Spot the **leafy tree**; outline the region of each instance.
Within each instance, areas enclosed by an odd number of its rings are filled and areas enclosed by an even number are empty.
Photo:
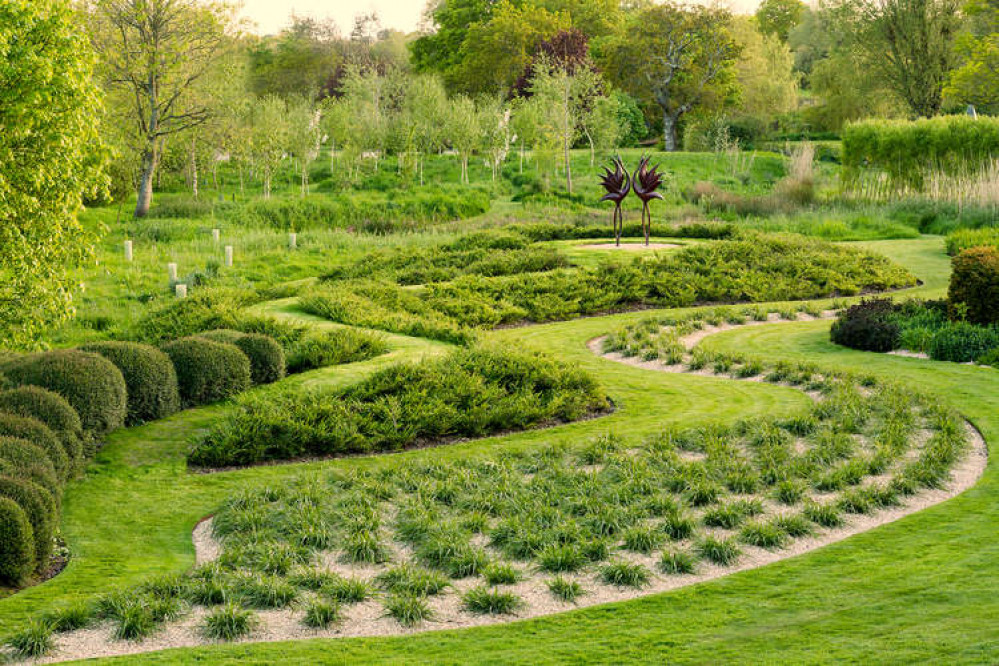
[[[545,110],[541,108],[541,101],[528,97],[520,97],[514,99],[511,104],[512,108],[511,127],[513,134],[512,141],[519,147],[519,172],[522,173],[527,150],[536,148],[540,140],[542,120],[545,114]]]
[[[287,105],[283,99],[275,95],[270,95],[256,101],[251,108],[249,117],[250,125],[250,151],[252,162],[261,175],[263,182],[263,197],[270,198],[273,175],[283,160],[290,130]]]
[[[798,94],[798,75],[793,70],[794,58],[789,47],[776,36],[762,34],[750,20],[738,16],[733,22],[732,33],[741,48],[741,56],[736,65],[736,74],[740,89],[739,108],[744,114],[762,117],[790,112],[796,107]]]
[[[410,79],[405,99],[406,124],[413,133],[413,143],[417,153],[419,181],[423,184],[423,172],[424,156],[437,151],[443,147],[447,122],[448,104],[447,96],[440,78],[433,75],[417,75]]]
[[[265,37],[250,47],[248,53],[250,65],[251,91],[260,96],[275,94],[286,97],[304,95],[311,97],[318,95],[330,72],[334,71],[341,58],[338,52],[339,38],[335,25],[331,22],[293,15],[291,26],[275,37]]]
[[[72,284],[67,268],[92,254],[91,243],[76,219],[83,195],[95,195],[103,185],[100,173],[103,157],[97,126],[100,104],[91,78],[94,58],[86,39],[80,36],[67,3],[56,0],[7,0],[0,5],[0,279],[0,337],[10,347],[37,345],[43,330],[72,314]]]
[[[868,48],[871,64],[881,74],[889,85],[908,105],[913,115],[930,117],[940,112],[943,87],[949,72],[955,63],[954,43],[960,24],[958,0],[875,0],[863,12],[870,23],[869,37],[861,40]]]
[[[618,145],[627,146],[634,146],[647,136],[649,130],[646,124],[645,117],[636,99],[632,96],[617,89],[610,94],[617,102],[618,123],[621,128],[621,134]]]
[[[943,92],[946,105],[961,105],[972,104],[981,112],[994,114],[999,112],[999,2],[995,0],[972,0],[963,7],[968,19],[968,30],[957,37],[955,49],[959,64],[950,72]]]
[[[305,197],[309,191],[309,166],[318,156],[321,145],[321,135],[320,131],[321,111],[308,97],[293,97],[287,103],[287,148],[298,164],[300,179],[301,196]]]
[[[209,109],[198,96],[198,86],[223,53],[230,37],[233,14],[227,5],[217,2],[194,0],[95,0],[84,6],[91,21],[90,32],[97,51],[101,56],[108,84],[113,88],[122,87],[130,93],[132,119],[142,140],[140,178],[135,216],[142,217],[148,213],[153,194],[153,180],[160,161],[162,144],[165,137],[182,132],[205,122],[209,115]]]
[[[619,0],[535,0],[535,3],[553,13],[559,13],[569,16],[572,28],[581,32],[589,38],[594,39],[610,35],[620,28],[624,20],[625,14],[624,4]]]
[[[602,62],[608,75],[620,87],[644,101],[658,106],[662,112],[665,149],[671,151],[678,149],[677,132],[680,121],[689,111],[720,106],[731,99],[735,91],[734,64],[740,50],[728,31],[732,15],[726,10],[711,6],[682,6],[668,2],[661,5],[651,5],[632,14],[623,29],[608,39],[602,50]]]
[[[514,91],[517,95],[526,96],[531,95],[532,76],[539,62],[546,62],[549,67],[562,69],[573,75],[579,68],[586,68],[595,71],[595,66],[590,57],[588,39],[585,34],[577,29],[560,31],[550,38],[540,42],[528,66],[514,85]]]
[[[790,33],[801,21],[807,9],[806,5],[800,0],[763,0],[755,14],[756,21],[760,31],[765,35],[774,36],[786,43]]]
[[[529,64],[536,49],[543,40],[570,26],[566,15],[553,14],[542,8],[527,4],[518,7],[508,0],[502,0],[495,6],[489,21],[471,24],[460,52],[460,64],[449,69],[445,75],[449,88],[471,94],[506,94]]]
[[[480,118],[474,103],[471,99],[463,95],[459,95],[451,100],[447,126],[447,137],[453,149],[457,152],[461,162],[461,183],[469,183],[468,164],[471,155],[478,146],[480,141]]]
[[[590,166],[595,164],[595,150],[606,151],[619,147],[624,131],[619,116],[619,103],[616,97],[605,97],[601,96],[595,98],[581,116],[580,126],[590,148]]]
[[[499,98],[484,98],[478,105],[478,122],[481,134],[481,142],[480,149],[491,169],[492,180],[496,181],[497,173],[508,155],[510,143],[510,112]]]
[[[461,50],[471,25],[487,23],[491,16],[494,3],[493,0],[431,0],[426,11],[426,21],[434,26],[434,30],[416,39],[410,46],[413,66],[419,72],[435,72],[444,74],[461,63]]]

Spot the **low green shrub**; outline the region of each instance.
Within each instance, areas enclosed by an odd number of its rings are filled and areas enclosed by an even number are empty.
[[[622,561],[616,561],[601,566],[599,572],[601,580],[607,584],[624,587],[642,588],[649,584],[651,577],[649,570],[641,564]]]
[[[70,475],[74,467],[74,463],[58,438],[49,428],[36,419],[0,412],[0,437],[10,437],[30,442],[45,451],[45,455],[51,463],[59,479],[65,481]]]
[[[319,599],[310,599],[305,606],[305,613],[302,621],[306,626],[318,629],[325,629],[339,622],[341,618],[341,612],[338,602]]]
[[[212,640],[229,641],[246,636],[257,626],[258,620],[251,611],[245,610],[236,604],[230,602],[207,614],[203,620],[202,631],[205,637]]]
[[[467,591],[462,597],[464,607],[472,613],[481,614],[512,614],[523,605],[523,601],[516,595],[510,592],[504,592],[485,586],[476,586]]]
[[[415,626],[426,620],[432,619],[435,615],[424,597],[409,593],[392,593],[385,601],[386,614],[396,620],[404,626],[409,627]]]
[[[329,331],[309,332],[290,344],[287,350],[287,369],[291,374],[312,369],[362,361],[385,353],[387,346],[384,341],[374,335],[350,328],[342,328]]]
[[[252,383],[257,385],[272,383],[284,377],[286,371],[285,356],[282,347],[272,338],[263,334],[245,333],[238,331],[223,329],[201,333],[198,336],[224,344],[230,344],[238,348],[246,355],[250,362]]]
[[[952,259],[952,268],[948,296],[952,318],[963,318],[972,323],[982,325],[999,324],[999,247],[975,247],[963,251]]]
[[[12,650],[18,656],[22,658],[36,658],[44,656],[51,651],[54,646],[53,634],[54,630],[52,626],[40,620],[31,620],[25,627],[6,638],[3,643]]]
[[[49,390],[34,386],[25,386],[0,392],[0,411],[33,418],[45,424],[58,436],[71,460],[76,464],[81,463],[84,455],[82,441],[82,426],[79,416],[69,403],[59,395]]]
[[[246,355],[237,347],[196,337],[188,337],[165,344],[162,349],[172,360],[177,376],[181,398],[186,405],[202,405],[223,400],[248,389],[251,385],[250,362]]]
[[[127,414],[127,387],[121,372],[108,360],[97,354],[75,350],[57,350],[8,359],[0,365],[0,369],[9,384],[16,386],[32,385],[51,390],[66,399],[78,414],[83,428],[101,437],[123,425]]]
[[[985,227],[976,229],[958,229],[948,234],[945,241],[948,255],[955,256],[965,250],[976,247],[989,246],[999,249],[999,227]]]
[[[28,479],[36,483],[50,492],[57,501],[61,497],[62,483],[44,449],[26,440],[16,438],[0,436],[0,473],[17,478]]]
[[[999,348],[999,328],[992,326],[988,327],[975,325],[967,322],[955,322],[946,326],[938,331],[933,335],[929,350],[930,357],[936,360],[958,362],[964,363],[976,360],[995,349]]]
[[[260,298],[255,292],[240,289],[208,287],[196,290],[186,298],[172,300],[164,305],[147,311],[135,324],[129,332],[130,337],[151,344],[159,344],[212,329],[238,328],[242,317],[241,310]]]
[[[53,536],[58,519],[56,503],[47,490],[28,480],[4,476],[0,476],[0,497],[5,497],[14,501],[23,509],[31,525],[35,548],[33,560],[40,571],[49,565],[53,547]]]
[[[476,437],[510,429],[521,429],[545,422],[574,420],[607,409],[607,400],[593,380],[585,373],[540,355],[515,350],[478,348],[458,351],[448,357],[395,366],[379,372],[351,388],[329,393],[293,393],[246,399],[232,416],[215,426],[187,457],[192,465],[214,467],[251,464],[269,460],[401,449],[419,443],[434,443],[453,436]]]
[[[149,345],[129,342],[108,341],[93,343],[83,346],[82,350],[99,354],[113,363],[121,372],[126,383],[128,411],[126,422],[133,425],[164,418],[180,409],[180,398],[176,373],[170,358],[163,352]]]
[[[553,596],[559,600],[568,603],[574,603],[584,592],[579,582],[560,575],[547,581],[546,585]]]
[[[0,497],[0,581],[10,585],[18,585],[36,568],[35,554],[36,546],[31,525],[25,511],[14,501],[5,497]]]

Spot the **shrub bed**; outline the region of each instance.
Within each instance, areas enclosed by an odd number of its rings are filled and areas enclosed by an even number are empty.
[[[58,515],[56,505],[51,495],[43,488],[30,481],[0,475],[0,496],[14,501],[22,508],[30,524],[34,545],[32,562],[40,569],[48,565],[53,550],[53,536]]]
[[[976,247],[987,246],[999,249],[999,226],[975,229],[959,229],[948,234],[945,241],[948,255],[954,256],[965,250]]]
[[[233,396],[247,389],[251,384],[250,362],[246,355],[235,346],[216,342],[198,337],[188,337],[165,344],[162,349],[172,360],[177,376],[181,399],[185,405],[200,405],[219,401]]]
[[[385,353],[387,346],[383,340],[370,334],[348,328],[327,331],[306,333],[289,345],[287,353],[287,372],[294,373],[329,366],[362,361]]]
[[[59,479],[51,462],[43,449],[28,441],[16,438],[0,436],[0,473],[12,477],[30,480],[49,491],[57,501],[61,498],[62,483]]]
[[[110,341],[87,344],[80,349],[99,354],[113,363],[121,372],[126,383],[128,398],[128,414],[125,422],[132,425],[163,418],[177,411],[181,406],[176,373],[170,358],[163,352],[149,345],[138,343]]]
[[[445,358],[395,366],[377,373],[356,386],[338,392],[258,396],[244,400],[234,414],[213,428],[187,457],[191,465],[219,467],[313,456],[333,456],[364,452],[397,450],[423,443],[434,444],[452,437],[474,437],[556,421],[570,421],[608,409],[607,399],[587,374],[541,356],[513,350],[477,348],[459,351]]]
[[[0,412],[0,437],[10,437],[30,442],[43,450],[47,459],[51,462],[56,474],[60,480],[65,481],[70,475],[74,469],[76,461],[71,459],[69,453],[55,434],[46,426],[36,419]]]
[[[75,350],[57,350],[8,359],[0,365],[0,370],[6,377],[8,383],[17,386],[32,385],[51,390],[66,399],[78,414],[83,428],[99,438],[124,424],[127,413],[127,387],[121,372],[108,360],[97,354]]]

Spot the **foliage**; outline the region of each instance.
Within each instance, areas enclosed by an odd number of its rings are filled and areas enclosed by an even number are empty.
[[[127,424],[133,425],[166,417],[178,410],[180,406],[177,378],[171,358],[153,346],[137,343],[108,341],[83,345],[82,350],[99,354],[113,363],[121,371],[127,387],[128,407]]]
[[[944,116],[934,118],[904,121],[871,120],[848,125],[843,132],[843,164],[846,169],[844,178],[856,177],[862,167],[879,169],[887,173],[895,184],[921,188],[925,175],[931,170],[950,174],[971,173],[986,164],[999,153],[999,120],[985,117],[974,119],[964,116]]]
[[[53,547],[53,538],[59,518],[55,501],[47,490],[27,480],[0,476],[0,496],[14,501],[24,512],[31,526],[31,534],[34,540],[34,551],[30,560],[35,563],[36,571],[43,572],[48,567]]]
[[[734,92],[732,67],[740,50],[728,33],[729,11],[720,8],[696,6],[688,7],[668,3],[660,5],[650,5],[630,14],[621,30],[603,45],[600,62],[611,79],[622,89],[642,100],[659,106],[663,116],[665,150],[676,151],[678,123],[685,114],[695,109],[710,109],[722,106]]]
[[[45,455],[52,464],[55,471],[60,480],[65,481],[74,470],[77,461],[70,459],[69,454],[52,430],[36,419],[0,412],[0,437],[12,437],[30,442],[45,451]]]
[[[852,306],[839,315],[830,332],[832,341],[845,346],[866,351],[885,352],[895,349],[899,339],[899,327],[890,317],[895,311],[894,303],[889,299],[869,299]]]
[[[4,644],[12,649],[17,656],[24,658],[36,658],[44,655],[51,650],[54,644],[53,637],[53,627],[43,621],[33,621],[21,630],[11,635],[4,640]]]
[[[287,372],[294,373],[334,365],[363,361],[385,353],[387,346],[379,337],[350,328],[341,328],[330,331],[306,333],[289,345],[287,352]]]
[[[26,578],[35,567],[35,543],[31,525],[23,509],[14,501],[5,497],[0,497],[0,558],[0,579],[8,584],[18,584]]]
[[[55,499],[61,496],[62,484],[44,450],[28,441],[15,438],[0,437],[0,473],[14,477],[30,480],[49,491]]]
[[[92,255],[91,240],[76,218],[83,196],[95,196],[101,188],[102,149],[96,121],[100,106],[92,78],[93,53],[77,29],[69,4],[55,0],[15,0],[0,7],[0,59],[4,63],[0,78],[0,194],[0,336],[9,346],[28,347],[36,345],[46,327],[71,316],[74,285],[68,269]]]
[[[797,26],[808,9],[806,5],[799,0],[764,0],[759,6],[754,15],[760,31],[766,35],[773,35],[786,42],[792,29]]]
[[[165,344],[161,348],[172,360],[177,376],[181,399],[185,405],[197,405],[206,404],[229,398],[249,388],[251,383],[250,362],[246,355],[237,347],[196,337],[187,337]]]
[[[273,395],[244,401],[237,412],[213,428],[188,456],[191,464],[214,467],[251,464],[268,460],[401,449],[420,443],[434,443],[453,436],[481,436],[508,429],[521,429],[553,420],[570,421],[607,408],[606,400],[588,376],[545,358],[506,349],[473,349],[457,352],[444,359],[425,361],[418,365],[400,365],[377,373],[356,387],[339,392]]]
[[[999,248],[988,246],[966,249],[952,259],[952,270],[948,298],[953,313],[958,313],[972,323],[982,325],[999,324]]]
[[[2,364],[2,371],[9,385],[17,386],[34,385],[53,391],[66,399],[79,415],[83,429],[101,437],[124,424],[127,411],[127,388],[121,372],[109,361],[97,354],[73,350],[57,350],[7,359]]]
[[[977,229],[958,229],[948,234],[946,238],[946,247],[948,255],[954,256],[965,250],[975,247],[988,246],[999,249],[999,228],[989,227]]]
[[[928,350],[931,358],[942,361],[965,362],[975,361],[999,347],[999,329],[992,327],[977,326],[967,322],[956,322],[940,329],[933,337]]]
[[[283,349],[274,339],[269,336],[257,333],[247,333],[225,329],[218,329],[212,331],[202,332],[199,336],[219,343],[230,344],[238,348],[246,355],[250,362],[251,378],[252,383],[256,385],[272,383],[284,377],[286,370],[286,363]]]
[[[71,459],[76,463],[82,462],[83,452],[81,440],[83,433],[79,416],[66,400],[54,392],[35,386],[24,386],[18,388],[0,391],[0,411],[6,412],[36,419],[50,428],[59,438]]]
[[[144,342],[155,344],[195,334],[206,330],[224,328],[237,328],[241,320],[240,309],[258,299],[254,293],[243,290],[209,287],[197,290],[186,298],[173,301],[159,307],[147,310],[138,320],[132,328],[131,335]]]

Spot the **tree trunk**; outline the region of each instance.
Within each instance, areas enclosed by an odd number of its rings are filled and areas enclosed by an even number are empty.
[[[192,149],[191,156],[191,179],[192,193],[194,198],[197,199],[199,195],[199,179],[197,159],[195,154]]]
[[[677,124],[678,118],[673,116],[668,112],[664,111],[663,117],[664,133],[664,150],[667,152],[673,152],[677,150]]]
[[[519,157],[520,157],[519,164],[519,173],[523,174],[524,158],[525,149],[522,141],[520,148]]]
[[[135,219],[144,217],[148,214],[153,195],[153,180],[159,156],[156,145],[154,141],[147,146],[142,155],[142,172],[137,195],[137,202],[134,214]]]

